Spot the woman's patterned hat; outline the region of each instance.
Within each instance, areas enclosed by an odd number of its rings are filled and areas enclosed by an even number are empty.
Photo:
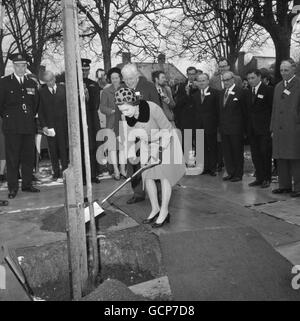
[[[135,104],[137,101],[137,97],[134,91],[135,90],[133,90],[129,88],[122,88],[115,92],[115,103],[118,105],[125,104],[123,103],[128,103]]]

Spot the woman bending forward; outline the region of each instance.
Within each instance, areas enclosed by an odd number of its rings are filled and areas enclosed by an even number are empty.
[[[147,218],[142,222],[145,224],[152,224],[152,228],[157,228],[170,221],[170,214],[168,208],[173,186],[182,178],[185,173],[185,162],[183,157],[181,144],[177,135],[177,131],[168,120],[163,111],[159,106],[152,102],[142,100],[138,101],[135,92],[128,88],[122,88],[115,93],[115,100],[118,107],[121,112],[125,117],[128,127],[127,139],[128,151],[127,157],[131,161],[139,161],[136,157],[136,146],[137,138],[140,142],[140,161],[142,167],[149,162],[158,163],[160,159],[162,163],[142,172],[143,185],[149,196],[151,204],[151,211]],[[155,180],[160,180],[162,197],[161,206],[159,205],[156,185]]]

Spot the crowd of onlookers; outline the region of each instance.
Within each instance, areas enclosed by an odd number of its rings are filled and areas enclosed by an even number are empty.
[[[249,143],[255,171],[255,180],[248,185],[266,188],[270,186],[273,166],[279,175],[279,188],[273,190],[273,193],[290,193],[295,197],[300,196],[300,80],[295,74],[295,62],[291,59],[283,61],[280,68],[282,79],[275,87],[271,73],[267,70],[252,69],[242,78],[231,71],[227,58],[219,58],[217,72],[211,77],[206,73],[193,67],[187,68],[187,80],[183,83],[173,83],[170,87],[168,76],[163,70],[152,71],[152,79],[146,79],[139,71],[135,64],[127,64],[121,69],[115,67],[106,72],[99,68],[96,73],[96,81],[89,79],[90,59],[82,59],[82,66],[89,141],[92,183],[99,183],[101,177],[109,166],[96,162],[97,149],[102,142],[97,141],[97,133],[100,128],[100,118],[105,115],[106,127],[112,129],[119,138],[123,135],[119,122],[123,120],[115,102],[114,93],[122,87],[132,88],[140,99],[153,102],[160,106],[168,120],[184,134],[184,129],[204,129],[204,170],[202,175],[216,176],[225,167],[223,181],[237,182],[242,180],[244,171],[244,145]],[[24,88],[29,96],[38,96],[37,105],[28,111],[28,107],[32,102],[23,102],[23,112],[13,117],[27,117],[27,112],[36,111],[35,120],[35,132],[46,136],[53,174],[53,180],[61,179],[63,170],[68,167],[68,134],[66,93],[63,76],[56,77],[51,71],[46,71],[41,80],[33,76],[15,70],[14,77],[19,80],[22,89],[22,76],[28,83]],[[8,118],[13,118],[6,109],[10,94],[1,87],[12,86],[13,75],[2,79],[0,86],[0,116],[3,120],[4,135],[0,133],[0,180],[5,181],[5,159],[19,154],[22,149],[8,152],[4,146],[12,132],[16,143],[24,133],[32,135],[32,127],[28,133],[21,125],[17,132],[8,127]],[[114,179],[118,180],[131,174],[137,169],[130,165],[124,166],[126,155],[118,143],[118,148],[109,145],[106,155],[111,164]],[[128,201],[133,203],[144,199],[145,195],[139,182],[133,180],[134,197]],[[22,162],[22,157],[18,156],[18,160],[8,165],[15,170],[29,165]],[[17,191],[17,186],[8,184],[9,192]],[[35,191],[30,182],[23,188]],[[14,66],[25,62],[15,58]],[[28,155],[30,163],[39,160]],[[83,151],[83,136],[81,127],[82,153]],[[11,198],[15,197],[14,193],[10,193]],[[32,164],[32,173],[35,166]]]
[[[200,72],[193,67],[187,69],[187,81],[175,89],[174,93],[176,104],[174,112],[176,126],[182,130],[189,128],[198,129],[204,129],[204,170],[202,174],[207,174],[213,176],[225,166],[224,181],[237,182],[242,180],[244,169],[244,146],[246,142],[250,145],[251,155],[255,170],[255,180],[248,186],[258,186],[262,188],[268,188],[271,182],[272,174],[272,163],[278,175],[279,188],[273,189],[274,194],[289,193],[293,197],[300,197],[300,147],[299,143],[300,135],[300,80],[296,75],[296,63],[291,59],[283,60],[280,67],[282,80],[275,85],[271,74],[265,69],[260,70],[254,69],[248,70],[243,80],[231,71],[227,58],[220,58],[218,62],[218,71],[211,79],[208,74]]]

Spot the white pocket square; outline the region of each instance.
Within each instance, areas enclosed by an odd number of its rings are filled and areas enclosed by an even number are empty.
[[[238,101],[238,98],[234,98],[233,101]]]
[[[260,95],[260,93],[257,97],[261,99],[265,98],[264,97],[264,95]]]

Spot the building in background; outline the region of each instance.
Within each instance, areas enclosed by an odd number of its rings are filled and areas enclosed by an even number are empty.
[[[142,75],[150,81],[152,81],[151,75],[153,71],[162,70],[166,75],[167,79],[171,85],[178,83],[184,82],[186,79],[185,75],[175,66],[171,63],[166,62],[166,55],[162,53],[157,56],[157,62],[134,62],[137,66]],[[116,66],[121,69],[126,64],[131,62],[131,54],[128,52],[122,52],[122,62]]]
[[[270,71],[271,72],[271,74],[274,69],[275,59],[276,61],[275,56],[254,55],[250,53],[247,53],[243,51],[241,51],[238,58],[237,65],[237,70],[239,75],[243,78],[244,78],[249,70],[256,69],[261,69],[263,68]]]

